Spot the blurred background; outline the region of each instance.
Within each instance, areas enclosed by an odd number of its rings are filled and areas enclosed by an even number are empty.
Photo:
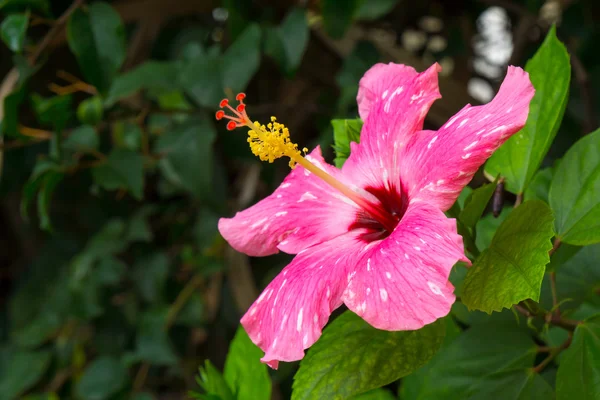
[[[600,113],[600,3],[595,0],[417,0],[298,0],[121,0],[106,2],[54,0],[0,0],[0,91],[1,107],[0,173],[0,399],[114,399],[185,399],[187,391],[199,389],[194,379],[199,365],[208,359],[220,370],[240,318],[271,278],[291,259],[285,254],[255,260],[232,250],[218,234],[216,221],[267,196],[289,172],[287,162],[261,163],[249,152],[243,130],[230,132],[213,118],[220,100],[245,90],[250,117],[263,122],[273,115],[289,127],[295,143],[310,148],[320,144],[328,161],[333,161],[332,118],[357,118],[357,82],[368,68],[378,62],[405,63],[421,71],[436,61],[444,68],[439,79],[443,98],[435,103],[425,122],[428,129],[436,129],[466,104],[486,103],[493,97],[509,64],[525,66],[553,23],[571,55],[572,83],[565,119],[544,165],[552,165],[579,137],[597,127]],[[296,363],[272,371],[274,399],[289,399]]]

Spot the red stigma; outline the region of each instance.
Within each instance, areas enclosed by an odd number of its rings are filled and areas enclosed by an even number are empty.
[[[253,123],[248,116],[245,110],[246,106],[243,102],[245,95],[244,93],[240,93],[235,97],[239,103],[234,109],[230,104],[227,98],[223,99],[219,104],[220,108],[226,109],[224,110],[218,110],[215,114],[216,119],[220,120],[224,118],[230,121],[226,124],[227,130],[233,130],[240,127],[245,126],[249,126]]]

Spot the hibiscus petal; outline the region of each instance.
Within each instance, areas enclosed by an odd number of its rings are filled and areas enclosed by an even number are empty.
[[[437,205],[444,211],[453,204],[463,187],[469,182],[476,171],[499,146],[524,126],[528,116],[529,104],[534,94],[534,90],[527,73],[520,68],[511,66],[498,93],[490,103],[476,107],[466,106],[437,131],[426,131],[418,132],[404,150],[401,164],[403,182],[411,199],[422,199]]]
[[[457,233],[455,220],[449,219],[437,208],[426,203],[420,202],[410,204],[404,216],[392,234],[371,247],[364,253],[355,269],[355,273],[342,297],[343,302],[352,310],[376,328],[388,330],[411,330],[418,329],[448,314],[455,299],[452,285],[448,280],[449,273],[455,263],[460,260],[468,262],[464,254],[462,239]]]
[[[327,242],[319,244],[298,254],[266,288],[244,316],[241,321],[251,340],[265,352],[265,356],[260,360],[277,369],[278,361],[295,361],[303,358],[305,349],[312,345],[319,337],[332,311],[342,304],[340,298],[350,278],[348,273],[367,244],[358,237],[365,232],[361,230],[355,230]]]
[[[344,174],[355,177],[360,181],[354,182],[362,187],[398,186],[400,182],[398,153],[414,133],[422,129],[425,116],[433,102],[440,97],[438,86],[438,73],[442,68],[436,63],[422,73],[417,73],[413,68],[402,65],[390,63],[391,64],[377,64],[369,70],[361,80],[359,86],[358,102],[360,115],[364,122],[361,134],[360,144],[351,143],[351,154],[343,167]]]
[[[222,218],[219,222],[219,231],[234,249],[252,256],[263,256],[277,253],[280,250],[293,254],[313,245],[326,241],[347,232],[349,227],[354,221],[358,208],[354,203],[298,164],[273,193],[253,206],[236,214],[233,218]],[[324,161],[319,146],[306,157],[316,165],[339,180],[346,183],[339,170]]]

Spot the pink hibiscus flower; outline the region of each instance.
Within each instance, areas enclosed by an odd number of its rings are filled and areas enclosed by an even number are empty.
[[[441,69],[437,63],[421,74],[408,66],[393,64],[376,64],[361,78],[357,101],[363,124],[360,144],[351,143],[351,154],[341,170],[325,163],[318,146],[305,159],[290,141],[287,129],[276,123],[267,128],[251,121],[246,114],[242,93],[237,111],[223,101],[220,107],[228,107],[237,116],[229,117],[219,110],[216,118],[230,118],[228,129],[247,125],[251,130],[249,141],[255,153],[267,161],[284,154],[299,164],[270,196],[231,218],[219,220],[219,230],[232,247],[251,256],[267,256],[281,251],[297,255],[266,288],[240,321],[253,341],[265,352],[262,361],[276,369],[279,361],[302,360],[305,350],[318,339],[333,310],[344,304],[375,328],[387,330],[415,330],[448,314],[455,298],[448,275],[457,261],[469,262],[464,253],[462,238],[457,233],[455,220],[444,215],[476,171],[497,148],[525,124],[534,90],[525,71],[511,66],[497,96],[488,104],[475,107],[467,105],[437,131],[423,130],[424,119],[433,101],[440,98],[437,75]]]

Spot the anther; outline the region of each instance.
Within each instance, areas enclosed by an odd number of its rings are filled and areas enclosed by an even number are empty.
[[[219,104],[220,108],[223,108],[227,106],[229,102],[228,99],[223,99]]]
[[[225,112],[222,110],[220,110],[216,112],[215,116],[217,120],[221,120],[225,115]]]

